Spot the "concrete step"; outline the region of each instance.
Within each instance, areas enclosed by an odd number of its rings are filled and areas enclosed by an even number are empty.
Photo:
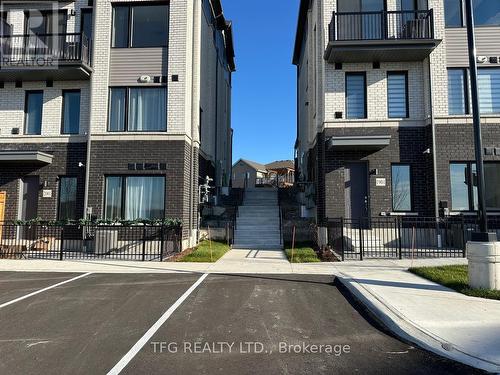
[[[273,245],[264,245],[246,244],[242,244],[238,245],[236,243],[233,247],[237,249],[262,250],[272,250],[283,249],[283,246],[279,244]]]

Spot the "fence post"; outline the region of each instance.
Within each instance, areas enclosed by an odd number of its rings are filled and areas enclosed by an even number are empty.
[[[342,217],[340,218],[341,234],[341,255],[342,261],[345,261],[345,251],[344,234],[344,218]]]
[[[398,217],[396,217],[397,232],[398,240],[398,254],[400,261],[402,258],[402,227],[402,219]]]
[[[143,224],[143,232],[142,255],[142,259],[143,263],[145,261],[146,251],[146,224]]]
[[[164,225],[162,224],[160,228],[160,242],[161,240],[160,247],[160,261],[163,262],[164,252]]]
[[[59,260],[62,261],[64,257],[64,226],[61,227],[60,242],[60,255]]]
[[[359,235],[360,249],[360,260],[363,261],[363,253],[364,249],[363,238],[363,224],[362,219],[359,219],[358,224]]]
[[[462,215],[461,219],[462,233],[463,243],[462,250],[462,254],[463,258],[466,258],[467,256],[466,252],[467,240],[466,234],[465,219],[463,215]]]

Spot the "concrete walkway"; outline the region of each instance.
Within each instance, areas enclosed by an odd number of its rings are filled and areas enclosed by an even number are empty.
[[[398,267],[380,267],[368,264],[364,266],[337,267],[337,276],[350,292],[393,332],[402,338],[433,352],[471,366],[495,373],[500,373],[500,301],[496,301],[470,297],[463,295],[410,273]],[[438,260],[431,263],[449,263],[449,260]]]

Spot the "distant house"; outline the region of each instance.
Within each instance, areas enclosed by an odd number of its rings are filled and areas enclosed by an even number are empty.
[[[279,187],[290,187],[294,185],[295,167],[294,161],[290,160],[284,160],[280,161],[277,161],[267,164],[266,167],[268,171],[268,178],[272,180],[274,179]]]
[[[294,172],[295,174],[294,162],[290,160],[276,161],[265,165],[249,160],[241,159],[233,165],[233,178],[232,187],[237,188],[273,186],[286,187],[293,186],[294,182]]]
[[[255,162],[248,160],[243,159],[239,159],[233,166],[233,171],[232,188],[238,188],[255,187],[257,179],[261,179],[267,177],[267,169],[265,165]]]

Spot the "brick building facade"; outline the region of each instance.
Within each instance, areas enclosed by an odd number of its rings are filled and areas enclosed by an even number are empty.
[[[475,195],[474,144],[470,103],[467,42],[463,0],[444,2],[440,0],[416,1],[385,0],[352,2],[345,0],[301,0],[294,58],[298,73],[298,116],[296,148],[297,180],[303,191],[301,199],[309,215],[320,222],[326,218],[341,217],[352,218],[405,215],[425,217],[447,214],[475,215]],[[500,120],[500,47],[491,37],[500,37],[500,23],[491,16],[500,14],[500,3],[487,0],[475,2],[478,54],[481,58],[479,84],[485,158],[487,165],[487,203],[490,214],[500,211]]]
[[[231,75],[235,69],[231,22],[225,19],[220,0],[123,1],[78,0],[68,3],[9,3],[0,5],[2,65],[0,71],[0,191],[7,193],[5,221],[39,217],[45,220],[78,219],[84,217],[115,219],[179,218],[184,222],[184,246],[193,245],[197,237],[198,184],[207,175],[214,177],[216,188],[229,186],[232,148],[232,132],[230,120]],[[28,58],[38,62],[32,66],[26,62]],[[22,57],[17,53],[20,47],[24,50]]]

